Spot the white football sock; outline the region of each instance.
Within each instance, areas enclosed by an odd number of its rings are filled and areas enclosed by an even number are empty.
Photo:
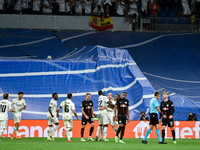
[[[12,131],[11,134],[14,134],[15,130],[16,132],[16,127],[14,126]]]
[[[104,127],[103,134],[104,132],[104,140],[105,138],[106,140],[107,134],[108,127]]]
[[[55,126],[51,134],[49,135],[54,135],[54,134],[57,130],[59,127],[59,125],[55,125]]]

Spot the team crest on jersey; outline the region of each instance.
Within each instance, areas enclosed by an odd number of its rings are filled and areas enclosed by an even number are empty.
[[[168,107],[170,105],[167,104],[166,106]]]
[[[88,109],[89,109],[92,107],[90,106],[85,107]]]
[[[166,107],[164,107],[163,110],[165,110],[165,111],[169,109]]]
[[[122,107],[126,107],[128,105],[123,104],[119,105]]]

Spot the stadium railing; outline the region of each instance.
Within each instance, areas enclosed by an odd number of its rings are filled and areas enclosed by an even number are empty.
[[[196,33],[200,31],[200,25],[199,27],[200,19],[193,18],[189,18],[169,17],[160,18],[162,17],[155,18],[147,17],[140,17],[137,22],[133,23],[132,29],[134,30],[132,31],[147,32],[196,32]],[[157,23],[156,27],[154,27],[155,20]]]

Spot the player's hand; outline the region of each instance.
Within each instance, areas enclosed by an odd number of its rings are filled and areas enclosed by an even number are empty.
[[[59,114],[57,114],[58,119],[59,118]]]
[[[54,115],[52,115],[52,118],[54,118]]]
[[[77,117],[77,120],[79,120],[79,117]]]
[[[129,123],[129,117],[127,120],[127,123]]]
[[[116,117],[114,117],[114,121],[118,121],[118,118]]]
[[[159,119],[159,123],[161,123],[161,119]]]
[[[167,118],[167,116],[165,115],[163,115],[163,118]]]
[[[105,106],[103,106],[103,109],[107,109],[107,107]]]
[[[88,119],[90,118],[86,115],[85,118]]]
[[[172,119],[174,117],[171,115],[170,114],[169,119]]]

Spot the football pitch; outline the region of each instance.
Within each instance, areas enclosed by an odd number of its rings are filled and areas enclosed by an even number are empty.
[[[200,150],[200,140],[198,139],[176,139],[177,143],[176,145],[172,143],[172,139],[166,139],[167,144],[158,144],[158,140],[156,139],[148,139],[148,144],[143,144],[141,143],[141,139],[124,139],[125,144],[123,144],[115,143],[114,138],[109,138],[110,142],[105,142],[101,141],[97,142],[96,141],[92,142],[85,138],[86,142],[82,142],[81,143],[80,138],[72,138],[72,142],[68,142],[66,138],[57,138],[56,137],[54,141],[47,141],[46,138],[23,138],[19,140],[13,139],[12,141],[11,139],[6,137],[7,138],[0,138],[0,150],[91,150],[89,149],[98,150],[109,150],[113,149],[113,150],[117,149],[126,150],[157,150]]]

